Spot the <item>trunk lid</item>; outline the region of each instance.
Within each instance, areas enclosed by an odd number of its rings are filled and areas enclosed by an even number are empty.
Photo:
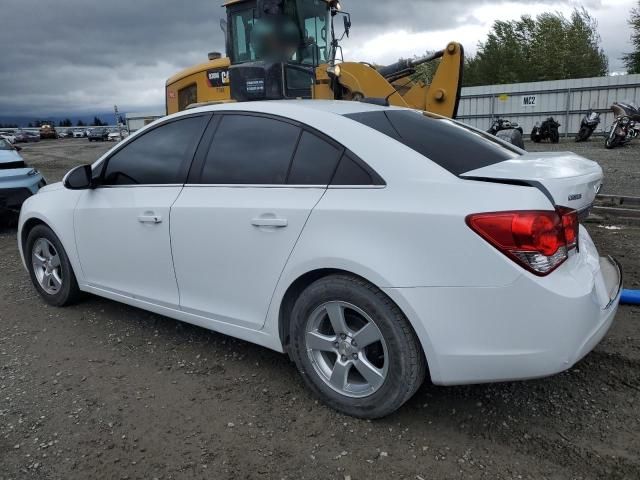
[[[603,175],[602,169],[598,163],[569,152],[558,152],[537,153],[527,153],[517,158],[508,160],[464,173],[459,176],[464,179],[487,181],[528,184],[539,189],[552,201],[553,205],[566,207],[579,211],[587,210],[593,203],[602,185]]]

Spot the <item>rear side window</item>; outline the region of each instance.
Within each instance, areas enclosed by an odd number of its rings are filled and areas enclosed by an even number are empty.
[[[260,185],[285,184],[291,161],[301,133],[300,128],[291,124],[268,118],[244,115],[224,115],[217,130],[203,167],[200,184],[233,184]]]
[[[341,151],[337,147],[309,132],[305,131],[301,136],[291,169],[287,183],[291,185],[328,185],[336,169]]]
[[[177,120],[158,127],[132,141],[108,159],[104,172],[102,184],[110,186],[125,185],[145,185],[184,184],[189,164],[192,158],[209,119],[207,115]]]
[[[357,160],[348,153],[345,153],[342,158],[332,181],[332,185],[337,186],[364,186],[379,185],[383,184],[378,178],[374,179],[370,173]]]
[[[509,149],[491,138],[451,120],[430,117],[418,112],[406,110],[383,110],[345,115],[349,118],[372,128],[406,145],[452,173],[457,175],[518,157],[520,153],[516,150]]]

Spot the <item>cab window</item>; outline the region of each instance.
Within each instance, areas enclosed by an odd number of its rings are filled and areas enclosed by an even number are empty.
[[[251,39],[254,24],[256,23],[254,16],[254,9],[248,9],[236,13],[232,15],[232,59],[232,63],[239,63],[248,62],[256,60],[255,50],[254,50]]]
[[[194,83],[178,91],[178,95],[179,111],[185,110],[188,106],[192,104],[197,103],[197,84]]]

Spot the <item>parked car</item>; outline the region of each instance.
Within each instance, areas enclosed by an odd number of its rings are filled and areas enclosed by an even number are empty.
[[[105,128],[93,128],[95,129],[91,129],[89,134],[88,135],[88,139],[90,142],[93,141],[107,141],[109,136],[109,131]]]
[[[12,144],[16,144],[16,138],[14,133],[5,131],[4,132],[0,132],[0,138],[1,138],[7,141]]]
[[[74,130],[73,131],[73,138],[84,138],[85,136],[85,131],[80,129],[76,129]]]
[[[128,137],[129,133],[125,130],[124,129],[119,131],[115,130],[116,131],[111,131],[108,135],[108,140],[111,141],[119,141]]]
[[[32,132],[28,131],[21,130],[15,134],[15,143],[25,143],[40,142],[40,135]]]
[[[564,372],[592,350],[610,328],[620,299],[621,275],[615,260],[600,258],[583,222],[604,179],[600,165],[571,153],[528,153],[453,120],[409,110],[355,102],[290,101],[211,105],[169,116],[135,133],[92,164],[75,167],[60,184],[48,186],[24,204],[19,224],[19,249],[37,292],[51,305],[64,306],[76,301],[83,290],[290,354],[308,387],[331,407],[361,418],[377,418],[395,411],[415,393],[427,375],[436,384],[451,385],[533,378]]]
[[[0,212],[8,210],[19,210],[24,201],[43,187],[46,183],[42,175],[35,169],[27,167],[23,159],[19,153],[20,147],[14,146],[7,141],[0,138]]]
[[[55,127],[51,124],[43,124],[40,128],[40,138],[43,139],[57,139],[58,137],[57,131],[56,131]]]

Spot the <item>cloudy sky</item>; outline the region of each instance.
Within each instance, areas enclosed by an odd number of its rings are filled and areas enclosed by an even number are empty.
[[[185,67],[205,60],[208,51],[224,51],[224,39],[218,23],[224,14],[220,0],[58,0],[54,2],[39,0],[2,0],[3,14],[0,40],[3,66],[0,70],[0,116],[74,115],[108,111],[117,103],[122,111],[162,111],[164,103],[164,81],[170,76]],[[609,57],[611,71],[623,70],[619,57],[629,49],[629,31],[626,21],[629,9],[638,4],[638,0],[558,0],[508,1],[462,0],[455,2],[440,0],[343,0],[344,8],[353,14],[352,37],[344,43],[346,59],[384,63],[442,48],[452,39],[464,44],[467,52],[475,52],[478,42],[483,40],[495,19],[515,19],[524,14],[534,15],[547,11],[556,11],[569,14],[574,7],[584,6],[598,19],[603,48]]]

